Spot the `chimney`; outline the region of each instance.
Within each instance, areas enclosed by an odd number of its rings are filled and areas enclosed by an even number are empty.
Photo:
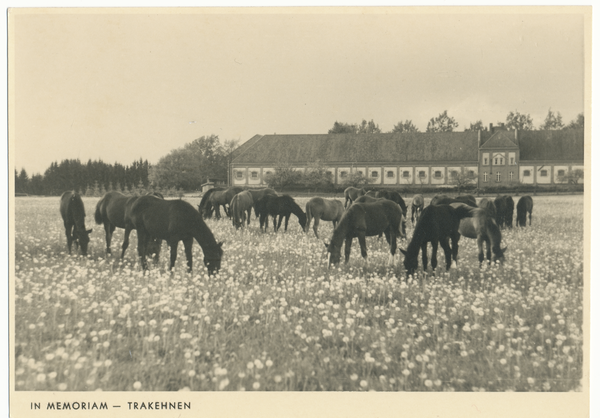
[[[482,144],[481,143],[481,130],[478,130],[478,147],[480,148]]]
[[[515,141],[517,145],[519,144],[518,131],[517,127],[516,129],[515,127]]]
[[[489,125],[489,129],[490,133],[493,133],[494,130],[493,123],[490,123]]]

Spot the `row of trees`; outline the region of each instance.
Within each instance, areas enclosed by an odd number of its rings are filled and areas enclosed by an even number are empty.
[[[30,177],[24,168],[19,172],[15,169],[15,193],[42,195],[60,195],[66,190],[74,190],[87,196],[97,196],[111,190],[133,193],[154,190],[169,192],[180,190],[198,190],[207,179],[227,179],[227,172],[232,153],[237,145],[235,141],[226,141],[222,144],[216,134],[201,137],[161,158],[157,164],[151,165],[145,160],[134,161],[131,165],[125,166],[118,163],[108,164],[101,160],[95,161],[89,160],[85,165],[77,159],[69,159],[59,162],[53,162],[43,175],[37,174]]]
[[[582,112],[572,121],[566,125],[563,122],[560,112],[554,112],[550,108],[546,117],[543,123],[539,126],[539,130],[555,130],[584,128],[584,116]],[[364,134],[383,133],[378,125],[372,120],[368,122],[364,120],[359,124],[353,124],[343,123],[336,121],[333,126],[327,133],[331,134],[347,133],[352,134]],[[432,117],[427,124],[426,132],[452,132],[460,126],[453,117],[449,116],[446,109],[436,117]],[[497,122],[497,125],[503,126],[508,129],[529,130],[535,130],[532,117],[528,114],[522,114],[517,111],[510,111],[507,116],[505,122]],[[419,132],[419,129],[413,124],[412,120],[407,120],[396,123],[390,133]],[[464,128],[464,131],[487,131],[488,129],[480,119],[469,126]]]
[[[43,175],[35,174],[30,177],[24,168],[19,173],[15,168],[15,192],[39,195],[59,195],[68,190],[74,190],[82,194],[91,195],[101,190],[123,190],[127,191],[138,188],[145,188],[149,186],[148,176],[149,162],[141,159],[127,166],[118,163],[112,164],[105,163],[101,160],[95,161],[90,160],[86,163],[81,163],[79,159],[67,159],[60,162],[53,162]]]

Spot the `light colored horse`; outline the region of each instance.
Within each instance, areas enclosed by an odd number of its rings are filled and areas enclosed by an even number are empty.
[[[312,219],[314,218],[313,230],[317,238],[319,238],[318,233],[318,228],[320,220],[329,221],[333,222],[334,229],[344,213],[344,207],[341,201],[334,199],[324,199],[320,197],[313,197],[306,204],[306,212],[307,220],[305,230],[308,233]]]
[[[234,196],[231,201],[230,207],[230,211],[232,216],[232,222],[236,229],[244,226],[247,219],[247,225],[250,225],[251,212],[253,205],[253,201],[252,194],[248,191],[242,191]]]

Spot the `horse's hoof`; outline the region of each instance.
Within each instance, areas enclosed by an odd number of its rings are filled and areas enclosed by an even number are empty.
[[[456,261],[453,261],[450,266],[450,269],[454,269],[457,268],[457,264]]]

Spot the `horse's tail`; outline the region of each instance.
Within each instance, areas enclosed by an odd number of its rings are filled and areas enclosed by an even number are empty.
[[[103,218],[101,209],[103,205],[105,197],[104,197],[97,203],[96,207],[94,217],[96,224],[97,224],[99,225],[103,223]]]
[[[308,226],[312,220],[313,217],[312,212],[312,206],[310,201],[308,202],[307,203],[305,208],[306,210],[306,225]]]

